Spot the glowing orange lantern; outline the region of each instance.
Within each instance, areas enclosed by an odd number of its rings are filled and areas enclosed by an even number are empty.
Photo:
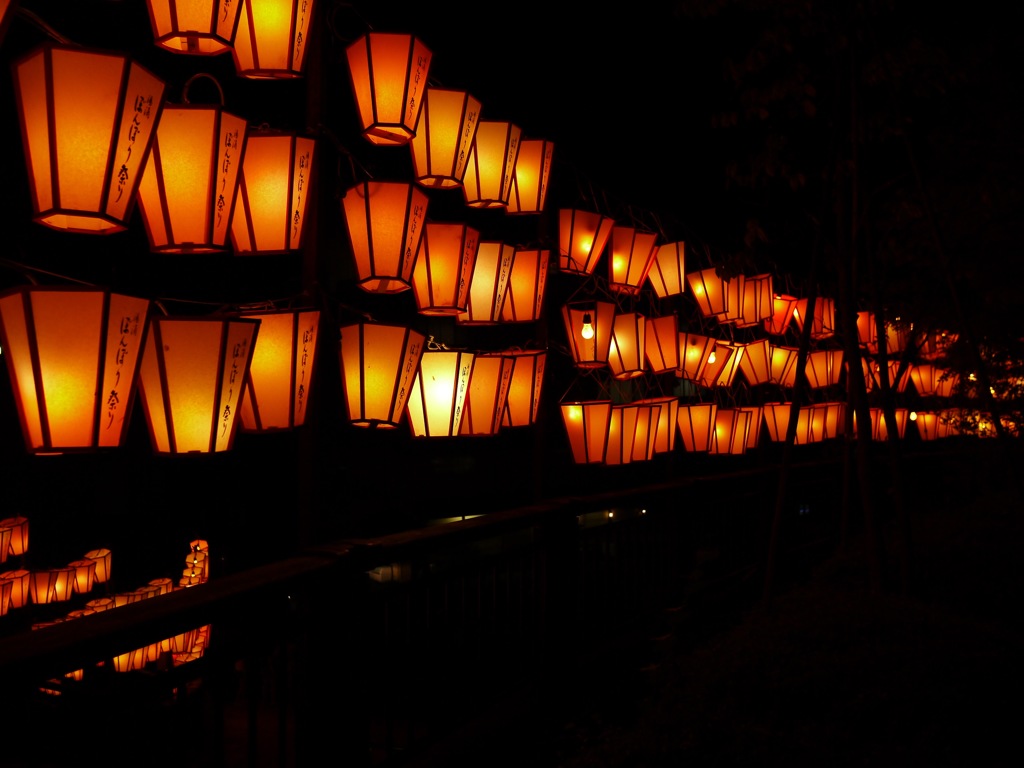
[[[821,388],[838,384],[842,373],[843,349],[826,349],[824,350],[817,350],[808,354],[805,370],[809,386],[813,388]]]
[[[418,39],[406,34],[369,33],[346,48],[352,86],[364,137],[372,143],[380,145],[403,145],[409,143],[415,134],[425,94],[428,89],[427,83],[432,54]]]
[[[699,383],[706,387],[719,386],[731,386],[739,369],[739,363],[742,358],[743,350],[740,346],[716,339],[712,354],[704,367],[702,378]]]
[[[0,573],[0,616],[6,615],[11,607],[11,600],[13,592],[13,582],[6,580]]]
[[[0,340],[12,382],[26,446],[30,453],[46,453],[119,447],[126,433],[141,350],[146,333],[149,301],[93,289],[21,288],[0,297]]]
[[[189,2],[178,0],[148,0],[149,15],[156,45],[170,52],[197,55],[213,55],[230,51],[235,34],[241,2],[233,0],[205,0]]]
[[[20,556],[24,554],[28,551],[29,534],[29,523],[28,519],[22,516],[15,516],[0,520],[0,529],[9,529],[10,535],[7,554],[14,556]]]
[[[511,356],[503,353],[480,353],[475,358],[459,434],[464,435],[494,435],[499,432],[506,407],[508,394],[511,383],[514,360]]]
[[[754,386],[771,382],[771,373],[770,346],[766,338],[759,341],[736,345],[742,353],[738,361],[739,370],[742,372],[748,383]]]
[[[541,319],[551,251],[539,249],[525,249],[515,248],[505,300],[503,302],[501,319],[505,322],[533,322]]]
[[[810,334],[811,339],[821,340],[832,337],[835,332],[835,305],[833,299],[818,296],[814,303],[814,314]],[[807,307],[810,299],[798,299],[793,309],[793,318],[796,323],[801,332],[808,314]]]
[[[345,192],[342,204],[348,232],[358,272],[358,285],[369,293],[393,294],[410,289],[416,258],[424,235],[428,201],[426,194],[412,183],[394,182],[365,182]]]
[[[55,229],[78,232],[106,234],[125,230],[163,102],[164,84],[151,73],[118,54],[46,44],[14,64],[14,81],[31,192],[34,221]]]
[[[862,311],[857,313],[856,325],[859,345],[863,347],[871,354],[876,354],[878,351],[877,334],[877,326],[875,313],[868,311]]]
[[[714,438],[716,418],[718,407],[713,403],[701,403],[680,406],[678,412],[678,426],[684,449],[688,452],[709,452]]]
[[[111,573],[111,566],[112,554],[110,550],[106,548],[100,548],[88,552],[84,555],[84,559],[89,559],[96,562],[96,566],[95,579],[96,583],[105,583],[109,580]]]
[[[242,318],[260,321],[260,328],[245,384],[241,405],[241,430],[248,432],[260,432],[291,429],[302,426],[305,422],[314,370],[320,312],[312,309],[272,310],[240,313]]]
[[[781,335],[785,334],[794,315],[794,311],[798,298],[785,294],[774,294],[772,302],[772,315],[763,321],[765,331],[772,335]]]
[[[611,402],[602,400],[565,403],[560,404],[561,413],[575,464],[604,463],[610,423],[612,406]]]
[[[232,53],[237,74],[241,77],[252,79],[293,79],[301,76],[314,18],[315,0],[240,0],[241,4],[236,32],[233,39]]]
[[[740,291],[739,312],[734,322],[738,328],[752,327],[772,318],[774,309],[773,298],[773,283],[771,274],[760,274],[752,276],[744,276],[739,286]]]
[[[704,317],[714,317],[724,316],[729,308],[726,286],[728,281],[718,276],[714,267],[695,272],[687,273],[686,278],[699,309]]]
[[[609,261],[609,288],[619,293],[638,296],[641,286],[647,279],[657,251],[657,234],[640,231],[632,227],[616,226],[612,228],[611,243],[611,257]]]
[[[789,421],[792,408],[792,404],[788,402],[773,402],[762,405],[762,413],[769,438],[774,442],[781,442],[786,440]]]
[[[695,382],[702,382],[704,378],[704,372],[715,350],[716,340],[712,337],[691,333],[679,333],[679,351],[681,367],[681,376]]]
[[[763,406],[744,406],[737,409],[749,414],[749,421],[747,429],[747,436],[746,449],[756,449],[760,442],[760,437],[763,421]]]
[[[601,301],[567,304],[563,306],[563,321],[572,356],[576,367],[586,369],[607,367],[616,311],[615,303]]]
[[[96,572],[96,561],[89,559],[71,561],[67,566],[73,569],[72,582],[72,588],[75,593],[86,594],[92,590],[95,582]]]
[[[473,367],[474,354],[463,351],[456,351],[428,349],[422,355],[407,404],[407,410],[412,434],[417,437],[451,437],[459,434],[469,382]]]
[[[654,432],[653,453],[666,453],[674,450],[678,424],[679,400],[674,396],[661,396],[663,397],[646,398],[639,400],[636,404],[656,406],[657,410],[652,413],[652,428]]]
[[[614,220],[598,214],[576,209],[560,209],[559,214],[559,269],[564,272],[582,275],[591,275],[603,253],[612,231]]]
[[[231,237],[235,253],[240,255],[293,253],[301,250],[306,216],[311,189],[315,141],[295,134],[278,132],[266,129],[248,132],[244,151],[235,207],[231,222]]]
[[[0,563],[6,562],[10,549],[10,544],[12,536],[11,528],[0,526]]]
[[[161,454],[212,453],[230,450],[240,421],[237,417],[244,384],[249,370],[260,324],[259,320],[235,318],[157,317],[152,322],[140,370],[140,387],[153,450]]]
[[[446,189],[456,188],[462,185],[480,114],[481,103],[465,91],[427,87],[414,136],[410,142],[415,180],[421,185],[429,188]]]
[[[932,364],[931,363],[913,365],[909,366],[909,378],[913,383],[915,389],[920,396],[927,396],[931,395],[948,396],[951,392],[955,377],[949,375],[948,371]]]
[[[685,289],[685,244],[682,240],[658,246],[648,274],[648,279],[658,298],[662,299],[669,296],[683,294]]]
[[[419,253],[415,261],[412,274],[412,284],[418,310],[421,314],[442,316],[455,315],[466,311],[469,297],[469,291],[479,243],[479,231],[464,224],[432,222],[427,222],[423,234]]]
[[[28,604],[30,597],[30,583],[31,575],[30,571],[23,569],[16,569],[0,573],[0,582],[5,582],[11,584],[10,598],[10,608],[21,608]]]
[[[349,420],[353,425],[366,427],[396,428],[400,423],[424,349],[425,336],[405,327],[364,323],[341,327],[340,359],[344,394]]]
[[[513,246],[497,241],[482,241],[478,245],[475,265],[469,287],[469,293],[466,312],[457,315],[457,322],[466,324],[489,325],[502,321],[502,311],[508,288],[515,251]]]
[[[545,371],[547,353],[542,350],[514,350],[501,353],[511,359],[513,363],[502,424],[506,427],[528,426],[536,423]]]
[[[751,413],[736,408],[720,409],[716,410],[712,440],[708,450],[709,454],[728,455],[743,455],[746,451]]]
[[[470,153],[462,185],[466,204],[474,208],[506,208],[511,194],[515,166],[519,151],[521,129],[510,122],[492,121],[479,121]]]
[[[657,421],[661,407],[651,404],[633,403],[612,406],[607,439],[605,462],[610,465],[630,464],[634,461],[645,461],[650,459],[654,452],[654,443],[657,432]]]
[[[219,107],[196,106],[188,104],[187,95],[185,105],[165,105],[156,128],[156,136],[138,188],[138,200],[151,250],[155,252],[180,253],[206,253],[226,250],[246,139],[246,124],[244,119],[225,112]]]
[[[614,319],[611,342],[609,347],[608,362],[613,378],[620,380],[630,379],[643,375],[645,362],[646,317],[638,313],[630,312],[628,313],[617,313]]]
[[[646,320],[646,330],[644,347],[646,360],[653,373],[658,374],[674,371],[680,368],[679,355],[679,344],[678,315],[672,314]]]
[[[919,411],[908,416],[915,424],[921,439],[928,441],[938,439],[939,435],[939,414],[936,412]]]
[[[71,599],[74,582],[74,567],[60,567],[59,568],[45,569],[30,572],[28,587],[31,601],[36,604],[44,604],[67,601]]]
[[[770,377],[772,381],[782,386],[795,387],[796,371],[796,364],[800,351],[796,348],[781,346],[770,346]]]
[[[512,187],[507,207],[507,214],[524,214],[541,213],[545,208],[548,185],[553,156],[554,144],[549,141],[536,139],[520,140],[519,152],[515,165]]]

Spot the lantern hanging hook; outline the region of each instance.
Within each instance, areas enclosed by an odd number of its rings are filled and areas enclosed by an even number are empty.
[[[219,95],[220,106],[223,107],[225,103],[224,92],[218,80],[213,75],[203,72],[199,72],[190,77],[183,86],[183,97],[184,103],[189,104],[189,88],[198,78],[205,78],[213,82]]]

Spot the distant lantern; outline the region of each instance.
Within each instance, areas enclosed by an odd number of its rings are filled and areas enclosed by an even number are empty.
[[[774,309],[773,298],[773,282],[771,274],[761,274],[752,276],[745,276],[742,282],[742,290],[739,314],[735,322],[737,328],[743,328],[756,326],[772,318]]]
[[[0,581],[10,583],[11,587],[10,598],[10,608],[21,608],[28,604],[30,597],[30,586],[31,572],[24,569],[16,569],[0,573]]]
[[[515,362],[511,356],[498,352],[478,353],[475,358],[459,434],[463,435],[494,435],[498,433],[502,425]]]
[[[432,53],[413,35],[370,32],[346,48],[349,71],[363,136],[372,143],[379,145],[404,145],[409,143],[415,134],[428,85],[428,77]]]
[[[749,384],[755,386],[771,382],[770,344],[766,338],[761,340],[737,345],[743,352],[738,362],[739,369]]]
[[[173,53],[197,55],[214,55],[230,51],[235,34],[241,3],[234,0],[194,0],[190,2],[181,2],[177,0],[148,0],[149,15],[156,45]]]
[[[231,225],[231,237],[236,255],[285,254],[301,250],[311,188],[315,150],[315,140],[297,135],[264,129],[249,132],[242,157],[242,167]]]
[[[428,87],[425,92],[421,112],[410,144],[413,164],[413,179],[426,188],[449,189],[461,187],[480,116],[481,103],[465,91]]]
[[[604,252],[615,222],[610,218],[596,213],[575,209],[560,209],[559,214],[559,269],[564,272],[581,275],[591,275]]]
[[[774,442],[784,442],[787,436],[787,432],[792,406],[791,402],[773,402],[762,405],[762,412],[765,427],[770,440]]]
[[[528,426],[536,423],[538,415],[547,357],[546,350],[510,350],[502,353],[512,360],[512,366],[502,425],[506,427]]]
[[[606,400],[597,401],[565,402],[560,404],[561,413],[575,464],[604,463],[612,408],[611,402]]]
[[[246,138],[246,123],[244,119],[225,112],[219,107],[189,105],[186,97],[185,105],[164,105],[157,127],[155,140],[138,188],[138,200],[151,251],[169,253],[207,253],[227,250],[231,219],[235,203]]]
[[[28,551],[29,535],[29,522],[27,518],[22,516],[14,516],[0,520],[0,529],[8,529],[11,533],[7,554],[14,556],[19,556],[23,555]]]
[[[259,320],[259,331],[240,405],[241,429],[247,432],[263,432],[294,429],[305,423],[314,371],[320,315],[319,310],[307,309],[273,310],[240,313],[241,318]]]
[[[73,582],[72,586],[73,592],[80,594],[87,594],[92,590],[95,583],[96,569],[96,561],[89,559],[82,559],[69,562],[68,566],[73,569]]]
[[[89,559],[96,562],[95,582],[99,583],[105,583],[110,579],[111,571],[112,554],[110,549],[104,548],[99,548],[85,553],[84,559]]]
[[[823,439],[829,439],[836,438],[844,432],[846,403],[843,401],[830,401],[816,404],[812,407],[820,411],[823,415],[823,424],[824,428]]]
[[[744,288],[746,279],[744,275],[740,274],[722,281],[722,287],[725,294],[725,311],[714,316],[722,324],[738,324],[742,318]]]
[[[617,313],[614,319],[612,337],[609,348],[608,365],[614,379],[621,380],[631,379],[643,375],[646,359],[645,354],[646,318],[640,313],[631,312],[627,313]]]
[[[766,332],[771,335],[785,335],[793,318],[793,311],[798,301],[797,297],[786,294],[774,294],[772,300],[772,315],[763,321],[763,326]]]
[[[609,280],[608,285],[611,290],[625,295],[639,295],[641,287],[647,279],[657,251],[657,234],[648,232],[644,232],[632,227],[616,226],[612,228],[611,243],[611,256],[609,260]]]
[[[771,345],[770,350],[770,380],[780,386],[791,387],[795,386],[796,376],[796,364],[799,354],[799,349],[780,345]]]
[[[682,295],[685,291],[685,244],[682,240],[658,246],[648,276],[648,280],[659,300],[674,295]]]
[[[476,229],[460,223],[426,222],[412,274],[412,285],[419,314],[435,316],[454,316],[466,311],[469,298],[469,290],[476,259],[479,242],[479,233]]]
[[[925,397],[931,395],[950,394],[944,387],[945,382],[952,379],[946,370],[929,363],[912,365],[909,368],[909,377],[918,395]]]
[[[873,312],[867,311],[861,311],[857,313],[856,326],[859,345],[865,348],[869,354],[877,354],[878,350],[876,316]]]
[[[656,374],[672,372],[680,368],[678,318],[677,314],[670,314],[659,317],[646,319],[645,352],[646,361],[652,372]]]
[[[31,571],[28,584],[31,601],[36,604],[45,604],[59,602],[65,602],[71,599],[73,592],[74,580],[74,568],[69,566]]]
[[[649,403],[614,404],[611,410],[605,455],[605,462],[610,465],[628,464],[637,461],[647,461],[653,457],[657,423],[661,408]]]
[[[473,208],[506,208],[510,198],[515,166],[519,151],[521,129],[512,123],[499,121],[479,121],[470,152],[462,187],[466,204]]]
[[[577,302],[564,305],[562,312],[564,326],[575,367],[586,369],[602,368],[607,367],[616,310],[615,303],[601,301]]]
[[[914,423],[922,440],[930,441],[939,438],[939,414],[935,412],[918,411],[910,416]]]
[[[0,296],[0,344],[10,373],[27,451],[38,454],[120,447],[124,441],[134,396],[134,385],[147,328],[150,301],[94,289],[24,287]]]
[[[699,271],[688,273],[686,278],[694,298],[702,315],[706,317],[716,317],[724,314],[728,310],[726,285],[727,281],[718,275],[713,267]]]
[[[678,412],[678,426],[684,449],[688,452],[706,452],[710,450],[714,434],[716,418],[718,407],[713,403],[700,403],[696,404],[680,405]]]
[[[648,404],[657,407],[656,417],[651,426],[655,430],[653,446],[655,453],[668,453],[674,450],[676,436],[678,432],[678,413],[680,405],[678,397],[672,396],[661,396],[638,400],[637,404]]]
[[[343,197],[342,206],[358,274],[358,286],[368,293],[393,294],[410,289],[415,262],[424,235],[428,201],[426,193],[411,183],[368,181],[348,190]]]
[[[678,340],[681,377],[694,382],[701,382],[704,378],[704,372],[711,357],[715,353],[716,340],[712,337],[699,334],[680,332]]]
[[[458,323],[480,325],[491,325],[501,322],[503,305],[506,299],[515,251],[514,246],[498,241],[481,241],[478,246],[475,265],[469,287],[469,294],[466,311],[456,316]]]
[[[525,139],[520,141],[519,152],[515,165],[511,193],[508,201],[507,214],[531,214],[544,212],[545,207],[550,173],[552,164],[554,145],[551,141],[536,139]]]
[[[301,77],[315,18],[315,0],[239,0],[241,6],[232,51],[236,72],[241,77],[249,79],[292,79]]]
[[[421,357],[419,367],[413,381],[407,405],[407,411],[412,434],[417,437],[450,437],[458,435],[464,410],[475,355],[471,352],[428,348]]]
[[[529,249],[515,248],[505,299],[502,306],[501,320],[505,322],[533,322],[541,319],[550,260],[550,251],[545,249]]]
[[[0,616],[6,615],[11,607],[13,591],[13,582],[3,578],[3,574],[0,574]]]
[[[808,384],[811,388],[822,388],[837,385],[840,380],[842,372],[843,349],[832,349],[818,350],[808,354],[805,368]]]
[[[0,525],[0,563],[5,563],[10,551],[10,543],[12,535],[12,532],[10,528]]]
[[[814,316],[811,323],[810,338],[817,340],[827,339],[835,335],[835,306],[834,299],[818,296],[814,302]],[[809,299],[797,299],[794,306],[793,318],[801,332],[808,315],[808,309]]]
[[[119,54],[46,44],[14,64],[14,82],[31,194],[34,221],[55,229],[82,233],[107,234],[125,230],[163,103],[165,84],[145,69]]]
[[[155,317],[152,322],[140,370],[140,388],[153,450],[159,454],[217,453],[231,450],[239,423],[239,406],[257,338],[260,320],[239,318]]]
[[[344,396],[349,422],[357,426],[393,429],[400,424],[424,348],[425,336],[402,326],[363,323],[341,327],[340,358]]]

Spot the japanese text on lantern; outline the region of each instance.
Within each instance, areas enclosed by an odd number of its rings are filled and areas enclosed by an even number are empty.
[[[238,147],[239,135],[238,130],[226,132],[224,136],[224,153],[221,165],[221,183],[216,204],[217,218],[217,222],[218,228],[221,224],[224,210],[227,205],[227,201],[225,197],[225,193],[230,170],[233,163],[233,155],[232,151]]]
[[[128,360],[133,346],[137,343],[140,321],[139,314],[132,316],[125,316],[121,318],[119,325],[120,338],[114,357],[116,367],[114,372],[113,385],[106,402],[108,419],[106,429],[110,429],[113,425],[115,416],[121,401],[119,386],[121,378],[121,369]]]
[[[306,377],[310,351],[310,345],[315,341],[315,332],[316,328],[315,323],[302,332],[302,348],[300,360],[300,374],[297,389],[297,414],[304,413],[304,402],[306,390]]]
[[[300,18],[298,19],[297,30],[295,40],[295,47],[294,58],[297,60],[301,59],[305,39],[303,31],[305,27],[305,20],[309,4],[309,0],[302,0]]]
[[[238,377],[242,372],[239,362],[239,358],[244,358],[247,347],[247,341],[240,341],[233,346],[232,356],[231,371],[228,381],[229,387],[227,395],[224,401],[224,408],[222,414],[222,437],[226,435],[230,424],[230,419],[232,411],[231,405],[234,397],[234,386]]]
[[[293,225],[292,238],[297,239],[301,227],[303,202],[303,194],[306,183],[306,171],[310,164],[310,153],[308,151],[300,157],[298,162],[299,172],[296,181],[295,209],[293,217]]]
[[[118,192],[115,202],[120,200],[129,179],[128,163],[131,157],[135,143],[143,129],[144,121],[148,121],[151,115],[153,99],[152,95],[147,96],[137,95],[134,101],[134,114],[127,130],[127,136],[126,154],[117,176],[118,182],[117,186]]]
[[[404,402],[409,384],[417,369],[420,357],[420,346],[419,342],[412,342],[409,346],[405,365],[401,375],[398,402]]]

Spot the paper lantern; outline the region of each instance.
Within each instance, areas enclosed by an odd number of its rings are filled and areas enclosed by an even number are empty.
[[[463,435],[496,435],[502,425],[515,361],[511,355],[499,352],[479,353],[475,358],[459,434]]]
[[[239,406],[257,338],[260,320],[239,318],[157,317],[153,319],[140,370],[140,388],[153,450],[159,454],[216,453],[231,450],[239,423]]]
[[[765,428],[770,440],[774,442],[782,442],[786,440],[789,421],[792,408],[792,404],[788,402],[772,402],[763,404],[762,411]]]
[[[565,403],[560,404],[561,414],[572,452],[574,463],[581,464],[604,463],[611,415],[612,405],[610,401],[601,400]]]
[[[411,35],[373,32],[361,37],[346,49],[351,81],[363,136],[372,143],[387,146],[408,144],[415,134],[425,94],[428,89],[428,77],[432,54],[421,42]]]
[[[314,27],[316,0],[239,0],[240,4],[237,28],[233,41],[232,54],[237,75],[250,79],[293,79],[301,76],[310,37]]]
[[[877,326],[875,313],[868,311],[862,311],[857,313],[856,327],[858,336],[858,342],[861,347],[865,348],[869,354],[877,354],[878,350],[877,335]]]
[[[709,454],[726,455],[743,455],[746,451],[751,413],[735,408],[717,408],[715,415],[714,427],[712,440],[708,450]]]
[[[685,289],[685,244],[682,240],[657,246],[648,276],[648,280],[657,297],[661,299],[671,296],[683,294]]]
[[[363,323],[341,327],[340,358],[344,396],[349,422],[356,426],[394,429],[400,424],[424,348],[425,336],[402,326]]]
[[[674,450],[676,436],[678,428],[678,413],[680,405],[678,398],[674,396],[660,396],[662,397],[645,398],[637,401],[637,404],[656,406],[657,410],[652,413],[654,436],[653,449],[654,453],[667,453]]]
[[[891,359],[887,361],[888,379],[890,389],[900,392],[904,392],[910,378],[911,366],[903,368],[903,374],[897,379],[901,366],[900,359]],[[862,364],[865,376],[865,385],[868,390],[881,388],[881,367],[877,362],[862,359]]]
[[[236,255],[284,254],[301,251],[310,194],[315,151],[315,140],[297,135],[265,129],[247,133],[235,206],[231,221],[231,238]]]
[[[111,563],[112,555],[110,550],[106,548],[100,548],[87,552],[84,556],[85,559],[89,559],[96,562],[96,566],[95,579],[96,583],[105,583],[109,580],[111,573]]]
[[[13,556],[19,556],[23,555],[28,551],[29,535],[29,523],[28,519],[22,516],[14,516],[0,520],[0,529],[8,529],[10,532],[10,538],[8,544],[8,550],[6,554]]]
[[[10,550],[10,546],[12,535],[12,529],[0,525],[0,563],[6,562]]]
[[[631,312],[627,313],[617,313],[614,318],[612,336],[608,356],[608,365],[613,377],[618,380],[627,380],[643,375],[646,358],[645,354],[646,319],[642,314]]]
[[[729,308],[728,303],[727,285],[728,281],[719,276],[714,267],[686,274],[686,279],[700,311],[704,317],[724,317]]]
[[[830,338],[835,334],[835,305],[833,299],[819,296],[814,303],[814,314],[810,334],[811,339],[820,340]],[[805,321],[808,315],[807,307],[810,300],[805,298],[796,300],[793,311],[793,319],[801,332]]]
[[[709,452],[714,436],[716,418],[718,407],[716,403],[699,403],[697,404],[680,405],[678,412],[678,426],[684,449],[688,452]]]
[[[809,386],[813,388],[822,388],[839,384],[842,371],[843,349],[825,349],[815,351],[808,354],[805,370]]]
[[[481,241],[478,246],[475,265],[470,283],[466,312],[458,314],[456,318],[459,323],[481,325],[490,325],[499,323],[502,319],[503,305],[506,299],[515,251],[513,246],[497,241]]]
[[[2,574],[0,574],[0,616],[6,615],[12,606],[11,606],[13,590],[13,582],[3,578]]]
[[[138,201],[151,251],[170,253],[206,253],[226,250],[246,140],[246,123],[243,118],[224,112],[222,108],[188,104],[186,95],[186,105],[164,105],[157,125],[155,138],[138,189]]]
[[[773,297],[773,282],[771,274],[760,274],[752,276],[744,276],[740,284],[739,309],[735,322],[737,328],[743,328],[756,326],[773,317],[774,308]]]
[[[462,186],[466,204],[473,208],[506,208],[510,197],[521,132],[520,128],[509,122],[493,121],[480,121],[470,151]]]
[[[11,379],[27,451],[39,454],[120,447],[126,433],[134,395],[134,383],[147,330],[149,301],[95,289],[27,287],[13,290],[0,298],[0,340]]]
[[[469,290],[476,259],[479,240],[479,231],[464,224],[455,223],[427,222],[424,231],[412,273],[412,285],[419,314],[435,316],[453,316],[466,311],[469,297]]]
[[[647,403],[613,404],[610,416],[605,457],[605,463],[612,465],[620,465],[649,460],[653,455],[660,407]]]
[[[695,382],[702,382],[704,378],[704,372],[712,355],[715,350],[716,340],[708,336],[692,333],[679,333],[679,352],[681,368],[681,376]]]
[[[795,386],[796,372],[796,363],[799,357],[799,349],[790,347],[772,345],[770,349],[770,380],[782,386],[791,387]]]
[[[957,380],[957,376],[948,370],[929,363],[909,365],[909,378],[918,394],[923,397],[932,395],[943,397],[950,396]]]
[[[413,379],[411,391],[406,405],[413,437],[451,437],[459,434],[475,354],[469,352],[427,349],[421,356],[418,370]]]
[[[742,351],[737,364],[744,377],[750,385],[755,386],[771,382],[771,350],[767,339],[762,339],[758,341],[737,345],[737,352]]]
[[[609,260],[609,289],[618,293],[628,295],[638,295],[641,287],[647,279],[657,251],[657,234],[640,231],[633,227],[613,226],[611,238],[611,256]]]
[[[615,303],[601,301],[571,303],[564,305],[562,311],[564,327],[574,363],[577,368],[592,369],[607,367],[616,311]]]
[[[811,406],[816,410],[816,413],[821,413],[823,430],[822,439],[834,439],[844,432],[846,403],[842,401],[828,401]]]
[[[23,569],[17,569],[0,573],[0,582],[10,583],[11,589],[9,598],[10,602],[10,608],[15,609],[27,605],[30,598],[30,583],[31,575],[30,571]]]
[[[413,163],[413,176],[416,182],[427,188],[450,189],[462,186],[480,115],[480,102],[465,91],[427,87],[414,135],[410,143]]]
[[[72,577],[72,591],[79,594],[86,594],[90,592],[96,582],[96,570],[97,562],[91,559],[82,559],[69,562],[67,566],[73,570]]]
[[[672,372],[680,368],[678,318],[675,314],[646,319],[645,343],[644,348],[646,360],[652,372],[656,374]]]
[[[743,350],[741,346],[716,339],[712,355],[704,367],[702,378],[698,383],[706,387],[719,386],[731,386],[739,369],[739,365],[743,355]]]
[[[147,0],[149,15],[156,45],[173,53],[197,55],[214,55],[228,52],[231,48],[237,25],[241,3],[236,0]]]
[[[574,209],[560,209],[559,214],[559,267],[560,271],[587,276],[592,274],[603,253],[612,231],[614,220],[596,213]]]
[[[909,417],[915,425],[919,435],[922,440],[931,441],[939,438],[940,421],[938,412],[918,411],[915,413],[911,413]]]
[[[760,435],[764,419],[762,406],[742,406],[737,409],[749,414],[749,422],[747,428],[747,434],[746,449],[756,449],[760,442]]]
[[[793,318],[793,311],[798,301],[797,297],[786,294],[774,294],[772,301],[772,315],[763,321],[763,325],[766,332],[772,335],[785,335]]]
[[[549,141],[537,139],[520,140],[518,156],[516,160],[511,191],[507,207],[507,214],[527,214],[542,213],[545,207],[550,173],[553,158],[554,144]]]
[[[67,601],[71,599],[75,579],[73,567],[59,567],[58,568],[44,569],[30,572],[28,583],[29,597],[34,604],[44,604]]]
[[[371,182],[361,183],[345,193],[342,203],[347,229],[357,269],[359,287],[369,293],[392,294],[410,289],[416,259],[424,234],[428,203],[427,195],[413,184],[401,182]]]
[[[163,101],[165,84],[145,69],[121,55],[99,51],[45,44],[14,64],[14,82],[31,194],[34,221],[55,229],[75,232],[106,234],[126,229]]]
[[[547,353],[542,350],[512,350],[501,353],[513,360],[502,425],[508,427],[528,426],[536,423],[546,365]]]
[[[241,430],[248,432],[262,432],[293,429],[305,423],[315,364],[320,312],[312,309],[274,310],[240,313],[242,318],[260,321],[259,332],[240,403]]]
[[[515,248],[505,300],[502,306],[501,318],[503,322],[532,322],[540,320],[543,314],[543,305],[550,260],[550,251],[545,249],[527,249]]]

